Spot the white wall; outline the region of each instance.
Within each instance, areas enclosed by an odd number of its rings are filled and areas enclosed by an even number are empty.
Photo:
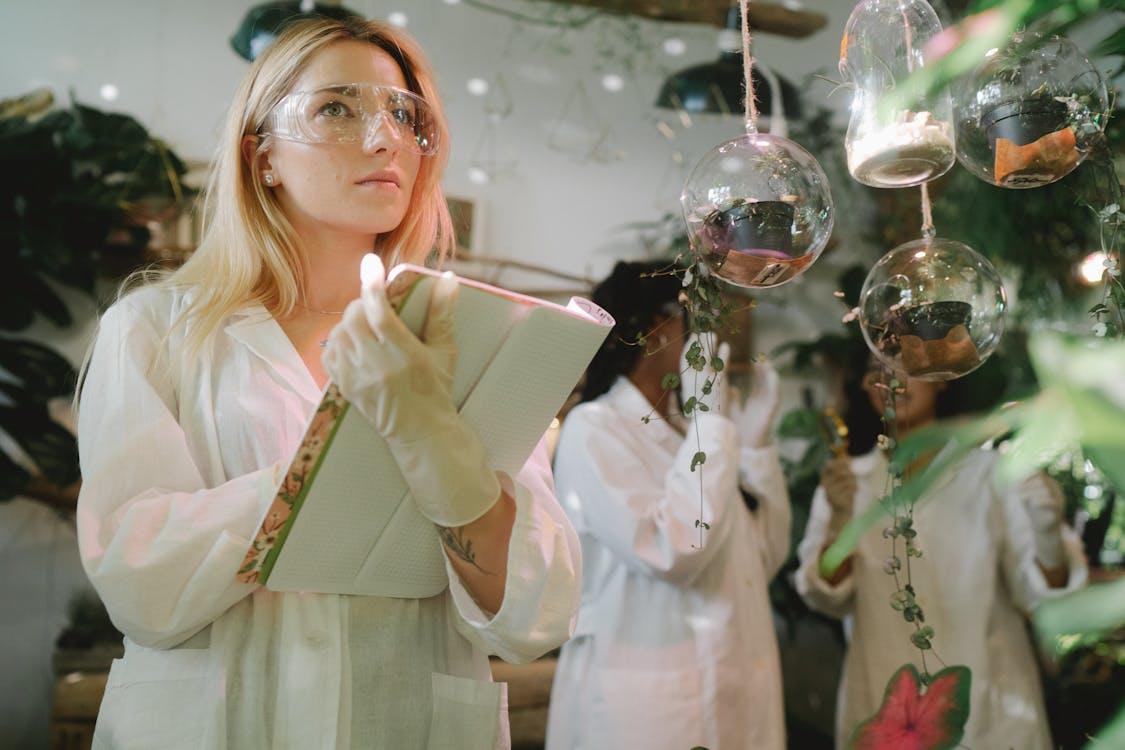
[[[651,106],[666,72],[716,57],[715,28],[642,22],[642,34],[650,43],[653,58],[629,76],[621,53],[598,65],[596,49],[604,39],[621,50],[629,48],[613,22],[566,34],[517,24],[507,18],[443,0],[350,0],[347,7],[380,18],[396,10],[408,13],[409,29],[428,51],[439,74],[456,142],[446,184],[450,194],[477,199],[483,211],[483,248],[488,254],[513,257],[595,277],[607,271],[616,257],[637,256],[641,249],[621,227],[678,208],[677,198],[684,174],[672,165],[673,146],[685,152],[685,169],[715,144],[739,134],[740,120],[732,117],[703,117],[671,144],[654,127],[658,116],[675,123],[672,113]],[[226,106],[247,65],[230,50],[228,40],[252,0],[43,0],[39,2],[0,2],[0,98],[48,84],[62,98],[70,91],[87,104],[130,113],[187,159],[209,158]],[[612,145],[627,155],[611,164],[585,163],[546,146],[550,131],[578,80],[585,84],[592,106],[613,128]],[[756,55],[795,82],[818,68],[834,72],[839,36],[852,4],[849,0],[807,3],[831,16],[828,27],[805,41],[762,35],[757,42]],[[515,105],[511,116],[496,126],[498,153],[519,159],[516,171],[481,188],[466,177],[472,153],[486,125],[482,99],[467,94],[466,81],[473,77],[491,78],[502,72]],[[497,0],[497,5],[527,13],[554,12],[555,4]],[[678,58],[665,55],[660,45],[668,35],[685,39],[688,51]],[[626,75],[625,89],[611,94],[600,85],[602,74],[612,72]],[[98,93],[105,83],[118,87],[117,101],[107,102]],[[817,83],[812,94],[823,97],[831,87]],[[572,48],[569,56],[556,50],[563,42]],[[845,97],[838,94],[835,104],[845,106]]]

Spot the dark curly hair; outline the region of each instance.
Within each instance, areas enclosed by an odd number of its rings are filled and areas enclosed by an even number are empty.
[[[607,392],[619,376],[631,372],[644,352],[644,348],[635,344],[638,336],[649,332],[660,317],[665,317],[677,310],[683,314],[678,302],[682,282],[676,274],[668,273],[672,268],[667,261],[649,261],[631,262],[621,261],[616,264],[611,274],[595,286],[591,299],[615,318],[616,324],[588,367],[581,395],[581,401],[590,401]]]

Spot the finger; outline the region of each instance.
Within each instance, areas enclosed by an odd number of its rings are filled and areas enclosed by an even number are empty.
[[[456,301],[459,291],[459,286],[453,274],[444,274],[433,285],[425,324],[423,330],[423,341],[433,356],[436,365],[448,376],[452,376],[457,356],[457,348],[454,334]]]
[[[356,340],[352,333],[355,327],[341,323],[334,327],[330,333],[326,343],[322,360],[327,366],[330,361],[335,369],[345,358],[350,356],[356,348]],[[355,315],[359,317],[360,330],[365,337],[369,331],[366,321],[362,319],[362,310],[358,305]]]
[[[717,337],[714,332],[704,332],[699,335],[699,340],[701,344],[703,353],[708,359],[716,352]]]
[[[341,371],[341,364],[346,350],[351,343],[351,338],[339,324],[330,334],[321,358],[326,371],[330,378],[335,381],[340,379]]]
[[[752,388],[754,396],[771,396],[777,392],[779,384],[779,377],[777,372],[768,361],[760,361],[753,364],[752,380],[753,384]]]
[[[730,364],[730,345],[726,342],[724,342],[719,345],[717,355],[721,359],[725,366]]]
[[[375,282],[363,286],[361,293],[362,312],[367,324],[380,342],[385,342],[389,338],[393,338],[400,328],[404,328],[387,297],[384,282],[380,277]]]
[[[452,338],[454,327],[454,311],[459,289],[456,279],[452,274],[443,274],[433,285],[428,307],[427,316],[423,332],[423,340],[428,344],[436,344]]]
[[[361,288],[366,288],[373,285],[385,286],[385,267],[380,257],[376,254],[372,253],[368,253],[362,258],[360,267],[361,283]]]

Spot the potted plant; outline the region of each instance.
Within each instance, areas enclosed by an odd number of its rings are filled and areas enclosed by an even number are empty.
[[[0,451],[0,502],[18,495],[34,497],[62,509],[73,509],[79,476],[75,438],[51,416],[50,405],[73,394],[76,374],[70,364],[49,347],[20,336],[39,315],[61,328],[72,325],[72,316],[58,290],[61,285],[94,295],[97,278],[119,278],[146,262],[151,232],[146,225],[185,208],[192,195],[179,182],[187,170],[182,160],[130,116],[102,112],[75,102],[68,107],[52,109],[54,99],[49,91],[40,90],[19,98],[0,102],[0,252],[6,275],[6,292],[0,300],[0,367],[11,376],[0,384],[0,428],[11,437],[34,466],[34,472]]]

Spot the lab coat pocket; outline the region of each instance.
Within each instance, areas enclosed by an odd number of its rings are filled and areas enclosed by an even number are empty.
[[[506,750],[510,745],[508,722],[507,684],[432,673],[432,713],[427,750]]]
[[[674,748],[678,750],[709,744],[703,725],[700,709],[701,691],[699,672],[693,668],[681,669],[595,669],[591,675],[594,684],[586,686],[591,700],[586,727],[581,728],[581,733],[588,741],[583,745],[593,748]]]
[[[98,717],[93,745],[94,750],[124,749],[133,750],[173,750],[199,747],[207,726],[208,705],[214,691],[208,689],[209,649],[157,650],[129,647],[125,658],[113,661]]]

